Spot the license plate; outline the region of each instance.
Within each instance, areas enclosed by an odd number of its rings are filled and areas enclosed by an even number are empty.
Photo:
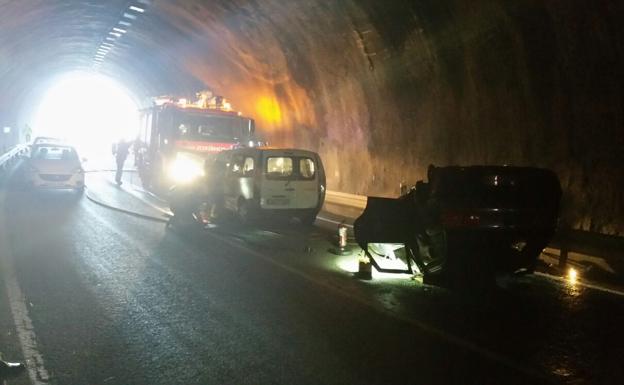
[[[290,199],[286,198],[271,198],[267,199],[267,205],[278,206],[285,206],[290,204]]]

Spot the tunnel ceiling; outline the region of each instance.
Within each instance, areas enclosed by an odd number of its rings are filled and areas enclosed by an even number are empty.
[[[331,189],[361,194],[396,195],[400,181],[411,183],[424,176],[428,164],[511,164],[549,167],[558,172],[566,193],[565,218],[572,227],[624,235],[624,76],[623,1],[607,0],[593,2],[534,0],[514,2],[490,0],[469,1],[411,0],[389,2],[373,0],[166,0],[142,1],[0,0],[0,113],[3,119],[26,119],[18,112],[57,73],[72,69],[91,69],[97,49],[133,5],[147,10],[130,20],[131,25],[104,59],[99,71],[123,82],[138,98],[165,93],[186,93],[206,86],[230,98],[238,109],[255,118],[266,139],[275,144],[294,145],[319,151],[325,160]]]
[[[148,37],[156,40],[163,27],[167,27],[157,13],[146,14],[130,10],[132,5],[149,11],[151,1],[101,0],[84,1],[64,0],[44,1],[22,0],[4,1],[0,2],[0,59],[0,77],[3,81],[2,87],[7,90],[2,96],[9,104],[17,99],[20,104],[41,92],[56,75],[75,70],[93,70],[95,62],[95,56],[102,43],[110,43],[114,45],[99,70],[103,73],[123,82],[139,98],[166,90],[174,90],[181,85],[186,88],[197,87],[197,82],[180,70],[176,66],[157,44],[141,44],[141,39]],[[109,34],[115,27],[124,29],[128,35],[117,38]],[[169,73],[158,71],[165,68]],[[142,47],[150,50],[141,51]],[[111,42],[107,38],[116,39]]]

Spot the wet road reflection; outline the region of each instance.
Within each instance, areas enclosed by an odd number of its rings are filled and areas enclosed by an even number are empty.
[[[17,189],[9,192],[3,215],[11,219],[9,233],[11,254],[24,292],[46,363],[58,384],[99,383],[112,376],[119,383],[232,383],[308,383],[523,383],[619,383],[624,377],[618,357],[624,356],[620,326],[624,321],[624,304],[621,297],[589,289],[572,282],[563,284],[538,276],[501,279],[497,288],[485,291],[451,291],[423,285],[413,280],[385,278],[362,282],[338,267],[337,257],[327,251],[331,244],[327,233],[286,223],[267,225],[257,230],[230,224],[199,232],[168,232],[163,225],[110,212],[74,194],[61,192],[30,194]],[[116,201],[133,198],[119,189]]]

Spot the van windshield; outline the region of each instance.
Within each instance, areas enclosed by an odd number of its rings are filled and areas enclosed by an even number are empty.
[[[265,172],[268,179],[297,180],[309,180],[314,179],[316,172],[316,166],[314,160],[306,157],[298,157],[281,156],[277,157],[267,157]]]

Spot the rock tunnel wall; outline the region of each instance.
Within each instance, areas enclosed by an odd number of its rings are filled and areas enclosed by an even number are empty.
[[[400,182],[413,183],[423,178],[428,165],[500,164],[544,166],[557,171],[565,191],[564,220],[573,227],[624,236],[624,26],[624,2],[613,0],[478,0],[464,1],[442,0],[153,0],[145,17],[139,17],[116,49],[109,54],[103,72],[121,79],[143,96],[176,91],[201,83],[230,98],[237,109],[255,118],[264,136],[271,144],[303,147],[319,151],[327,165],[329,189],[359,194],[397,196]],[[51,71],[69,65],[90,65],[93,52],[129,2],[117,0],[102,4],[90,1],[0,0],[0,85],[3,115],[15,101],[28,99],[22,91]]]
[[[624,3],[613,1],[441,1],[437,0],[380,2],[375,0],[295,1],[264,0],[260,2],[238,0],[221,6],[180,3],[161,6],[190,37],[186,65],[191,73],[221,93],[227,94],[241,110],[255,116],[267,139],[274,144],[306,147],[320,152],[327,166],[329,189],[369,195],[397,196],[400,181],[412,183],[423,178],[428,165],[502,164],[540,166],[557,170],[565,192],[564,218],[572,227],[611,234],[624,234],[624,36],[620,21],[624,15]]]

